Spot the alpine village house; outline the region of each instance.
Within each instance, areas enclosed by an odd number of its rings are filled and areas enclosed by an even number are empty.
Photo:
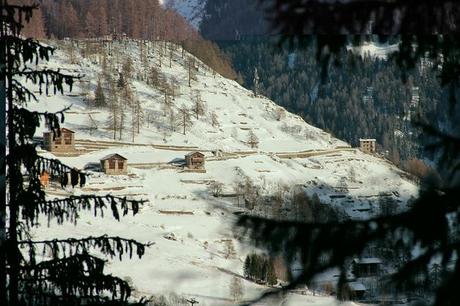
[[[56,134],[53,140],[53,131],[48,131],[43,133],[43,141],[44,149],[50,152],[57,152],[64,153],[71,152],[75,151],[75,132],[69,129],[65,128],[60,128],[60,135]]]
[[[205,156],[203,153],[195,151],[196,152],[192,152],[186,155],[185,156],[186,167],[190,169],[202,169],[204,168],[205,160]]]
[[[128,173],[127,168],[127,159],[124,157],[120,155],[115,153],[107,156],[101,159],[100,162],[101,166],[101,170],[106,174],[111,175],[125,175]]]

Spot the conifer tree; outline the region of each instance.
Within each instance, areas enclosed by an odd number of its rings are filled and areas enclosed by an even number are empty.
[[[61,199],[48,200],[40,185],[39,175],[44,169],[55,176],[60,176],[72,170],[57,160],[45,158],[37,154],[33,140],[34,135],[42,119],[55,136],[60,137],[60,125],[64,120],[65,109],[56,113],[29,111],[26,107],[28,101],[37,99],[34,93],[24,85],[24,79],[37,85],[47,93],[63,92],[65,83],[72,89],[75,77],[49,69],[37,70],[35,63],[48,59],[53,53],[54,49],[31,39],[26,39],[21,36],[22,23],[30,19],[36,6],[10,5],[7,0],[2,0],[0,5],[1,19],[0,37],[2,62],[0,66],[2,107],[6,106],[8,150],[6,172],[8,195],[7,204],[3,195],[0,210],[0,305],[13,306],[34,305],[128,305],[132,289],[127,282],[114,276],[104,274],[104,260],[90,254],[92,248],[108,256],[132,256],[134,251],[140,258],[144,254],[146,245],[133,240],[106,236],[77,239],[70,238],[38,241],[31,238],[31,228],[39,226],[38,219],[41,214],[50,219],[55,219],[59,225],[65,222],[77,222],[81,211],[92,210],[96,212],[109,208],[116,220],[130,211],[136,214],[142,201],[134,201],[109,195],[105,196],[87,195]],[[40,261],[37,255],[42,251],[52,254],[49,259]],[[79,172],[80,178],[85,177],[85,173]],[[137,304],[145,304],[142,300]]]
[[[247,255],[245,259],[243,270],[245,272],[243,272],[245,277],[248,278],[250,277],[250,274],[251,270],[250,272],[251,262],[251,256],[249,255]]]
[[[101,84],[101,80],[99,78],[98,81],[95,91],[94,107],[102,107],[106,106],[106,104],[105,95]]]
[[[277,277],[275,271],[273,260],[269,259],[270,260],[267,260],[266,279],[266,281],[268,285],[272,286],[277,284]]]

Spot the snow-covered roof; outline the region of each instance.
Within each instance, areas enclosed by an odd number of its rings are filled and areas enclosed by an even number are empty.
[[[354,261],[355,263],[360,264],[381,264],[382,262],[382,260],[378,258],[374,257],[369,257],[371,258],[359,258],[361,259],[355,258]]]
[[[346,284],[348,285],[348,287],[353,291],[366,291],[366,287],[360,282],[350,282]]]
[[[375,143],[376,139],[360,139],[361,143],[363,141],[374,141]]]
[[[111,154],[106,156],[102,158],[101,157],[101,161],[108,160],[114,158],[126,160],[128,159],[124,157],[119,154],[115,153],[116,154]]]

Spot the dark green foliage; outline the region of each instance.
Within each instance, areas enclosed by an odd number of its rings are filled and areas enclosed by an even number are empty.
[[[317,222],[280,222],[242,215],[237,225],[250,236],[258,246],[267,248],[271,254],[284,256],[289,268],[295,261],[303,266],[284,290],[289,290],[301,284],[308,284],[316,275],[333,267],[341,269],[337,294],[342,297],[348,262],[353,258],[358,257],[376,245],[382,245],[391,250],[392,255],[403,259],[396,267],[396,272],[388,276],[388,285],[398,289],[398,294],[423,293],[425,299],[416,305],[460,306],[460,296],[456,293],[460,285],[460,194],[460,107],[458,102],[460,79],[460,43],[458,39],[459,19],[459,5],[451,1],[341,1],[332,3],[327,1],[275,0],[276,5],[272,11],[275,24],[285,34],[284,39],[290,42],[312,42],[312,37],[302,36],[306,33],[332,34],[317,37],[316,59],[321,67],[320,76],[323,82],[342,64],[344,70],[349,69],[341,56],[349,42],[359,43],[368,40],[369,36],[357,35],[353,37],[339,36],[340,33],[362,33],[372,19],[374,30],[382,41],[389,41],[385,35],[397,31],[404,35],[396,38],[399,42],[399,50],[392,56],[400,70],[392,77],[402,77],[401,82],[409,82],[412,70],[421,59],[428,59],[432,64],[426,76],[438,78],[440,86],[426,93],[433,101],[432,109],[438,111],[444,100],[450,102],[443,123],[430,120],[430,111],[422,113],[413,120],[423,133],[427,150],[432,151],[441,179],[424,181],[419,196],[406,211],[388,216],[383,216],[368,220],[360,220]],[[397,20],[392,19],[396,11],[402,13]],[[372,17],[376,10],[380,10],[378,16]],[[431,112],[436,118],[441,112]],[[264,296],[278,293],[269,291]],[[432,270],[437,263],[434,278]],[[440,32],[443,35],[426,35]],[[425,35],[413,35],[418,32]]]
[[[220,42],[220,46],[230,57],[236,70],[243,75],[245,88],[253,88],[254,67],[257,67],[260,77],[259,84],[260,92],[288,110],[300,115],[308,122],[325,130],[355,146],[359,146],[359,138],[375,138],[383,151],[389,150],[388,156],[392,161],[406,160],[412,157],[425,155],[419,144],[419,131],[408,119],[419,112],[430,121],[442,124],[449,112],[448,91],[440,86],[437,76],[419,62],[416,69],[406,73],[407,81],[403,84],[398,63],[393,60],[385,61],[368,58],[362,59],[344,51],[338,56],[343,63],[342,67],[330,66],[326,80],[320,81],[322,69],[317,63],[315,47],[301,48],[290,48],[286,45],[277,47],[278,38],[262,38]],[[418,105],[412,104],[413,87],[419,87],[418,95],[420,99]],[[309,135],[298,135],[307,141]]]
[[[38,225],[38,216],[42,215],[49,220],[55,218],[58,224],[68,221],[76,223],[82,210],[93,210],[95,216],[103,214],[104,210],[110,209],[114,218],[118,220],[129,212],[136,214],[144,201],[137,201],[108,195],[103,197],[91,195],[52,200],[48,200],[40,185],[39,175],[44,169],[54,176],[60,176],[72,169],[55,160],[37,156],[33,137],[42,119],[55,136],[59,136],[61,124],[64,120],[64,113],[67,109],[54,113],[29,111],[25,106],[31,100],[37,100],[34,94],[25,87],[21,77],[37,85],[47,93],[50,87],[55,92],[63,93],[65,83],[71,89],[75,76],[67,75],[49,69],[39,70],[29,65],[48,60],[54,50],[33,40],[20,37],[20,31],[23,20],[30,18],[34,7],[22,6],[10,6],[3,0],[0,7],[2,16],[1,33],[1,44],[6,64],[1,65],[1,85],[5,85],[6,101],[0,101],[8,106],[7,121],[8,153],[6,157],[7,167],[8,204],[1,204],[0,244],[0,304],[8,306],[34,305],[130,305],[131,288],[127,282],[116,277],[104,274],[105,260],[93,256],[88,253],[94,249],[105,255],[121,258],[126,254],[131,258],[134,252],[138,257],[142,257],[148,244],[143,244],[133,240],[106,236],[43,241],[32,240],[31,228]],[[48,261],[38,261],[38,252],[48,252]],[[4,222],[8,208],[8,225]],[[142,299],[137,305],[146,304]],[[86,174],[79,172],[80,178]]]
[[[105,95],[100,80],[98,80],[97,86],[95,92],[94,106],[97,107],[105,107],[107,104],[105,97]]]
[[[267,265],[266,277],[266,281],[268,285],[272,286],[277,284],[277,277],[275,271],[274,265],[272,260],[270,259],[269,258]]]
[[[271,286],[275,285],[277,282],[277,278],[275,272],[273,261],[266,256],[260,255],[253,253],[246,256],[244,264],[244,276],[254,281],[259,282],[265,283]]]

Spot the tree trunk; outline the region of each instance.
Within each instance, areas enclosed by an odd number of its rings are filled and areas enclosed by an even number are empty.
[[[9,217],[7,257],[9,268],[8,280],[9,294],[9,305],[18,305],[18,293],[19,261],[19,256],[17,248],[17,230],[18,208],[17,198],[19,177],[22,173],[18,173],[19,167],[15,164],[14,159],[8,159],[9,195]],[[13,55],[11,54],[9,49],[6,49],[6,54],[7,66],[6,79],[8,86],[6,93],[7,93],[8,113],[8,147],[10,153],[15,151],[16,143],[13,110],[13,90],[12,85],[13,77],[12,73],[13,65]]]
[[[2,156],[0,160],[0,305],[7,305],[6,278],[6,176],[5,160],[3,157],[6,156],[6,101],[6,79],[5,75],[0,75],[0,129],[1,133],[0,138],[0,156]],[[6,44],[2,44],[0,48],[0,58],[4,60],[6,53]],[[1,24],[1,36],[4,37],[4,28]]]

